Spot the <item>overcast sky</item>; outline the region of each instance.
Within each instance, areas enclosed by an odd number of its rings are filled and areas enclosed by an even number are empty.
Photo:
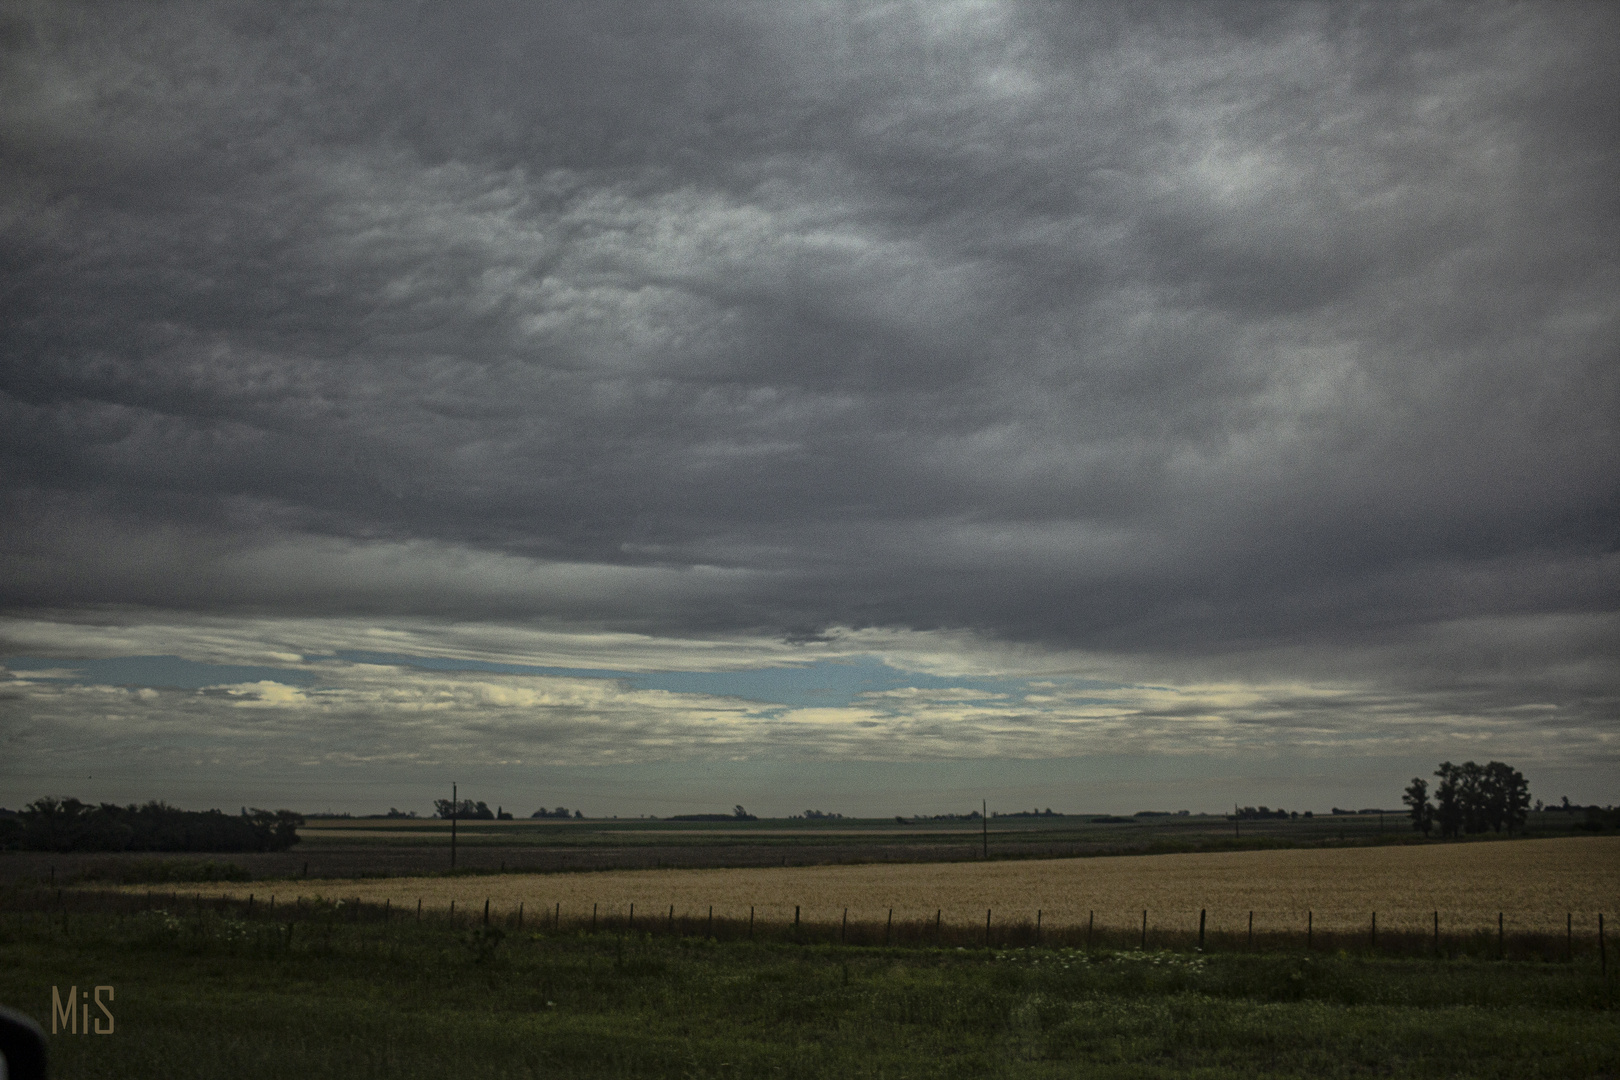
[[[978,802],[1084,810],[1397,804],[1405,780],[1445,759],[1510,760],[1541,797],[1614,802],[1620,769],[1620,441],[1620,16],[1612,5],[525,3],[3,5],[0,21],[0,805],[54,793],[201,804],[422,810],[454,778],[475,798],[626,814],[722,809],[945,812]]]

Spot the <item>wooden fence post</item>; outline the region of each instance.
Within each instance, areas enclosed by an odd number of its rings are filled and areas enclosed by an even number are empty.
[[[484,906],[483,921],[483,925],[487,926],[489,922],[490,899],[486,897],[486,902]]]
[[[591,922],[591,932],[594,934],[596,930],[597,918],[597,904],[593,902],[593,906]]]
[[[1598,940],[1600,948],[1600,967],[1601,973],[1606,979],[1606,945],[1604,929],[1604,915],[1600,912],[1598,915]]]
[[[987,909],[987,913],[985,931],[985,947],[990,948],[991,920],[991,909]]]
[[[1248,916],[1248,947],[1251,952],[1253,949],[1253,938],[1254,932],[1253,928],[1254,918],[1254,911],[1250,910]]]
[[[1041,909],[1037,909],[1036,940],[1037,945],[1041,944],[1042,936],[1042,917],[1043,913]]]
[[[668,920],[668,928],[670,933],[673,934],[673,925],[675,905],[671,904],[669,909]]]
[[[1205,939],[1206,909],[1200,909],[1200,915],[1198,945],[1199,951],[1203,951],[1205,947]]]
[[[1308,909],[1307,916],[1307,950],[1311,951],[1313,947],[1313,912]]]
[[[886,925],[884,943],[886,947],[890,944],[892,929],[892,922],[893,910],[891,907],[888,911],[888,919]]]
[[[1566,959],[1572,961],[1573,957],[1572,934],[1572,913],[1566,913]]]
[[[796,904],[795,909],[794,930],[796,937],[800,928],[800,906]]]
[[[754,933],[755,909],[751,904],[750,911],[748,937],[750,941],[753,940]]]
[[[935,946],[938,947],[940,943],[942,909],[936,909]]]
[[[627,932],[633,933],[634,909],[634,904],[633,901],[630,905],[627,926]]]
[[[843,911],[840,935],[840,944],[846,943],[847,932],[848,910],[846,906]]]
[[[416,920],[419,924],[421,917],[423,899],[419,897],[416,913]]]
[[[1434,950],[1437,957],[1440,955],[1439,922],[1437,909],[1433,914],[1433,936]]]
[[[1377,934],[1376,911],[1373,911],[1371,921],[1370,944],[1371,948],[1376,950],[1377,946]]]
[[[1504,913],[1499,911],[1498,920],[1498,960],[1504,959],[1505,951],[1505,936]]]
[[[521,930],[523,922],[524,906],[524,902],[520,901],[520,906],[517,915],[517,928]]]
[[[1143,912],[1141,934],[1141,947],[1144,951],[1146,947],[1147,931],[1147,923],[1148,913],[1145,908]]]
[[[1093,938],[1095,915],[1095,910],[1091,909],[1088,917],[1087,948],[1090,949],[1093,943]]]

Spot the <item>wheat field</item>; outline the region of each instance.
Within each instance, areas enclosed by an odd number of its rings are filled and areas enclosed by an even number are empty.
[[[1204,908],[1213,932],[1244,930],[1252,910],[1255,931],[1302,931],[1308,911],[1321,932],[1362,929],[1376,910],[1380,928],[1424,930],[1437,910],[1448,932],[1496,928],[1500,911],[1510,932],[1563,932],[1567,913],[1584,929],[1602,912],[1620,912],[1620,837],[1585,837],[1367,848],[1304,849],[968,863],[879,864],[697,870],[683,869],[413,878],[315,879],[237,887],[234,896],[278,894],[281,904],[302,897],[392,904],[395,909],[470,909],[508,915],[523,904],[531,919],[559,911],[565,923],[589,916],[594,904],[603,918],[622,919],[634,903],[638,918],[666,918],[672,904],[678,916],[690,917],[747,918],[751,906],[761,922],[791,922],[797,905],[805,922],[837,922],[847,907],[851,921],[882,922],[891,908],[897,921],[942,919],[948,924],[983,924],[989,909],[998,925],[1040,919],[1048,927],[1085,925],[1093,912],[1099,928],[1123,929],[1140,926],[1144,909],[1154,930],[1194,930]]]

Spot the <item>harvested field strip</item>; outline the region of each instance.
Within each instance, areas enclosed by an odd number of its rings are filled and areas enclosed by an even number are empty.
[[[1304,932],[1308,917],[1315,932],[1360,933],[1376,910],[1380,931],[1418,933],[1430,928],[1436,910],[1447,933],[1494,930],[1501,911],[1507,933],[1561,934],[1570,912],[1582,934],[1595,928],[1596,912],[1620,912],[1620,836],[1403,847],[1286,850],[978,863],[849,865],[748,869],[619,871],[573,874],[277,881],[233,886],[228,895],[355,899],[412,911],[420,899],[426,910],[481,910],[486,900],[504,918],[523,904],[532,918],[561,909],[563,922],[577,925],[596,908],[600,920],[623,921],[634,903],[638,920],[667,919],[672,904],[679,919],[704,919],[711,904],[718,919],[748,919],[780,925],[798,916],[807,923],[837,924],[847,907],[852,923],[882,923],[892,907],[895,921],[918,925],[938,917],[950,925],[983,925],[987,908],[1000,926],[1036,920],[1051,928],[1086,926],[1094,911],[1097,927],[1119,932],[1139,928],[1146,909],[1150,931],[1196,932],[1200,909],[1206,911],[1210,933],[1244,933],[1252,910],[1256,933]]]

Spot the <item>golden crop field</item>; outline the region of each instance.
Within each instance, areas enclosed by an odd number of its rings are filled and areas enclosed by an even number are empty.
[[[1034,919],[1039,908],[1045,926],[1084,925],[1094,911],[1098,927],[1139,927],[1144,908],[1153,929],[1195,930],[1200,909],[1207,909],[1211,931],[1240,931],[1253,911],[1256,931],[1301,930],[1308,910],[1321,931],[1365,928],[1372,911],[1387,929],[1425,929],[1437,910],[1447,931],[1495,928],[1501,911],[1510,932],[1563,932],[1568,912],[1583,931],[1599,912],[1620,912],[1620,837],[1586,837],[1410,846],[1284,850],[970,863],[879,864],[701,870],[681,869],[428,878],[316,879],[255,887],[261,902],[274,890],[283,904],[296,896],[392,903],[395,908],[470,909],[509,913],[523,903],[531,918],[560,909],[565,922],[589,915],[594,903],[603,916],[622,917],[633,902],[639,917],[666,917],[671,904],[682,916],[702,916],[712,904],[717,917],[747,918],[751,905],[762,922],[791,922],[796,904],[806,921],[836,922],[847,906],[851,921],[882,921],[893,907],[895,920],[933,920],[937,909],[948,924],[982,924],[989,908],[999,925]]]

